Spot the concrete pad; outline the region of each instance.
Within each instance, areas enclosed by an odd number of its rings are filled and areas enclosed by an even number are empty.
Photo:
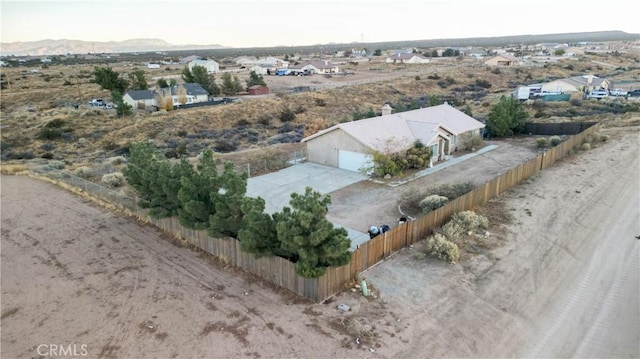
[[[247,188],[247,197],[262,197],[265,201],[265,212],[271,214],[281,211],[283,207],[288,206],[291,193],[298,193],[303,194],[307,185],[324,195],[354,183],[369,179],[360,173],[307,162],[295,165],[276,172],[254,177],[248,179]],[[351,241],[351,250],[355,250],[357,246],[369,240],[369,235],[334,223],[334,226],[345,228]]]
[[[326,194],[360,181],[366,180],[369,178],[360,173],[322,165],[307,162],[289,167],[276,172],[254,177],[248,179],[247,188],[247,196],[252,197],[262,197],[265,201],[265,212],[270,213],[280,212],[284,206],[288,206],[291,193],[304,193],[307,185],[322,194]]]

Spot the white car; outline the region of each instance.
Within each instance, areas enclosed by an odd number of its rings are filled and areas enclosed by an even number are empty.
[[[615,90],[611,90],[609,94],[611,96],[616,96],[626,97],[628,94],[628,92],[620,89],[613,89]]]

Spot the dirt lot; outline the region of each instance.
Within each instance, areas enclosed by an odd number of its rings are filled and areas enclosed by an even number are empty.
[[[43,344],[86,345],[88,357],[115,358],[179,357],[334,358],[369,357],[397,358],[458,357],[639,357],[640,313],[638,274],[640,242],[633,237],[639,235],[640,158],[637,127],[617,131],[605,145],[566,160],[491,203],[490,208],[505,208],[512,222],[489,229],[504,236],[503,246],[453,266],[419,255],[420,245],[402,251],[365,273],[379,299],[365,298],[346,290],[327,304],[310,304],[249,278],[163,236],[158,230],[100,208],[53,185],[24,177],[2,176],[1,196],[2,208],[2,320],[1,357],[24,358],[43,356]],[[340,314],[334,307],[339,303],[351,305],[352,311]],[[376,189],[372,196],[383,196],[384,190]]]
[[[331,221],[366,233],[371,225],[387,224],[393,226],[402,215],[398,206],[401,205],[402,199],[416,189],[436,187],[447,183],[451,184],[471,181],[476,185],[482,184],[503,173],[507,170],[537,156],[538,150],[535,145],[535,136],[524,136],[517,138],[485,141],[485,145],[498,145],[497,149],[487,152],[456,165],[415,180],[407,184],[396,187],[391,187],[384,184],[368,181],[357,183],[331,193],[332,203],[330,207],[328,217]]]

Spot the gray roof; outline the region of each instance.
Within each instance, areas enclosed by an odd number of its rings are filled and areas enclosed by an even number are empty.
[[[303,139],[302,143],[330,132],[339,129],[347,133],[365,146],[383,152],[387,151],[396,152],[410,147],[417,140],[428,146],[439,136],[446,134],[458,135],[473,130],[484,128],[485,125],[447,104],[443,104],[416,110],[403,112],[366,119],[338,124]]]
[[[187,92],[187,95],[193,96],[197,96],[208,95],[208,93],[200,84],[196,83],[185,83],[181,85],[183,85]],[[176,96],[177,92],[178,86],[174,86],[170,88],[171,94],[172,96]],[[159,90],[163,95],[169,89],[167,88],[162,88]]]
[[[153,92],[149,90],[132,90],[125,93],[127,94],[134,100],[138,101],[145,100],[150,100],[155,98],[155,96]]]

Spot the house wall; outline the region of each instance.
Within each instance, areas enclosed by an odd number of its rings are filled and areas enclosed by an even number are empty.
[[[204,95],[193,96],[193,102],[196,103],[203,102],[207,102],[209,98],[208,99],[208,95],[206,95],[202,94]]]
[[[131,98],[129,94],[125,94],[123,97],[123,101],[131,106],[134,110],[140,108],[140,104],[142,104],[142,108],[146,108],[157,105],[156,104],[156,100],[155,99],[135,100]]]
[[[582,90],[575,86],[566,82],[557,80],[553,81],[543,84],[541,88],[542,91],[553,92],[576,92]]]
[[[362,153],[368,153],[370,152],[369,148],[360,143],[340,129],[335,130],[310,140],[306,142],[307,154],[307,160],[311,162],[317,163],[334,167],[338,166],[338,149]]]

